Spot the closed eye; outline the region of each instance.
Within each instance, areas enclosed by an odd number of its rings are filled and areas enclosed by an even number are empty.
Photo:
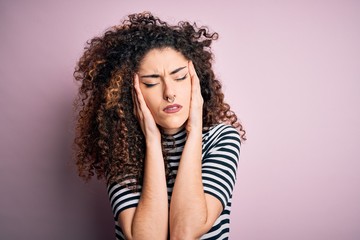
[[[158,84],[159,83],[152,83],[154,84],[146,83],[143,82],[144,85],[148,88],[152,87]]]
[[[183,77],[175,79],[179,81],[181,80],[185,80],[187,78],[187,74]]]

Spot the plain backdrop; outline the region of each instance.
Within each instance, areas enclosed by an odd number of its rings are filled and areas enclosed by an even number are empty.
[[[234,192],[230,240],[355,240],[360,238],[360,92],[360,0],[299,0],[295,1],[277,0],[199,1],[93,0],[36,1],[0,0],[0,219],[0,240],[73,239],[79,240],[114,239],[113,219],[104,183],[94,180],[86,184],[78,178],[71,157],[74,124],[72,104],[77,88],[72,76],[76,62],[81,55],[86,41],[104,32],[106,28],[118,24],[128,14],[148,10],[174,24],[181,20],[195,21],[219,33],[220,38],[212,47],[216,58],[214,65],[217,77],[222,80],[227,101],[237,113],[247,131],[248,140],[242,147],[236,187]]]

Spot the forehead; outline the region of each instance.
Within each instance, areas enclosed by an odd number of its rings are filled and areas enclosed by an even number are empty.
[[[187,64],[187,60],[182,53],[179,52],[171,48],[164,48],[160,49],[153,49],[148,52],[144,57],[140,63],[140,70],[159,71],[168,70],[170,71]]]

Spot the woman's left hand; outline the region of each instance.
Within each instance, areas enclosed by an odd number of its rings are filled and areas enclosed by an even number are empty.
[[[187,132],[189,133],[192,131],[202,131],[203,111],[203,99],[201,94],[201,90],[200,81],[198,77],[193,64],[192,61],[189,61],[188,66],[191,83],[191,96],[190,105],[189,116],[188,121],[186,127]]]

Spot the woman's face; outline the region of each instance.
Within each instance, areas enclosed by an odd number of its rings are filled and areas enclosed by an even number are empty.
[[[180,130],[183,127],[189,116],[191,84],[188,67],[188,61],[181,53],[176,51],[171,48],[164,48],[162,49],[152,49],[146,54],[140,64],[138,74],[139,76],[140,88],[146,103],[153,116],[156,123],[168,134],[173,134]]]

